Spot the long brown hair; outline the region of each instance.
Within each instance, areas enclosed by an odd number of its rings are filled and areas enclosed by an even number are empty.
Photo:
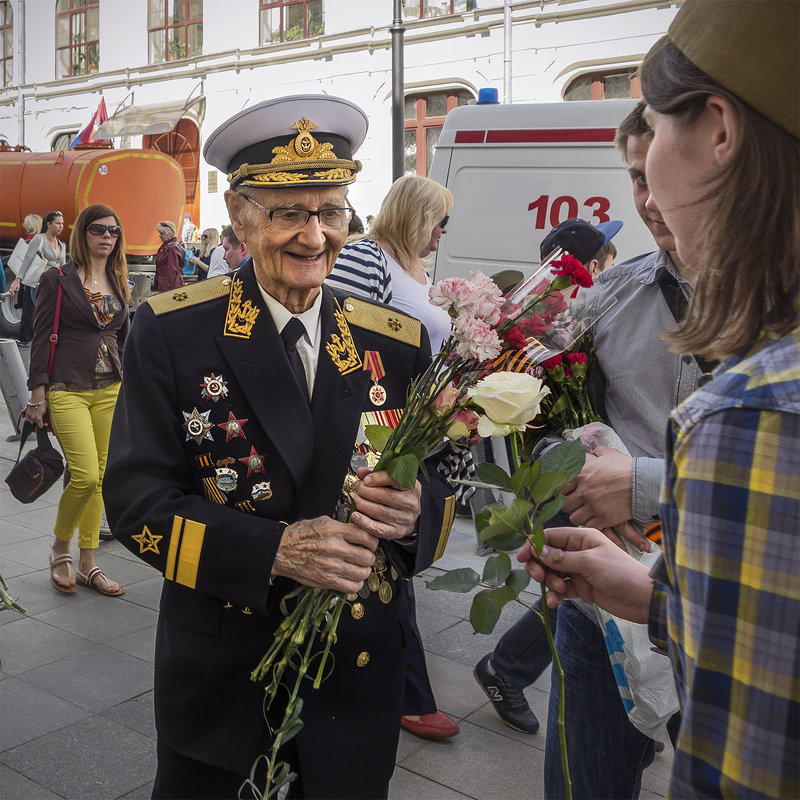
[[[729,162],[718,171],[701,202],[710,202],[704,240],[694,258],[699,267],[694,294],[685,320],[671,339],[682,351],[719,358],[726,357],[754,344],[764,335],[783,336],[796,327],[800,318],[797,293],[800,288],[800,150],[797,139],[760,114],[691,63],[666,36],[649,51],[640,69],[642,90],[647,103],[655,112],[677,116],[680,124],[690,126],[712,94],[724,97],[733,105],[739,120],[739,141]]]
[[[120,293],[126,301],[130,301],[130,289],[128,281],[128,273],[125,252],[125,244],[124,233],[118,216],[114,210],[105,204],[93,204],[81,211],[74,224],[69,240],[70,258],[78,266],[86,269],[91,260],[86,240],[88,226],[97,220],[104,217],[113,216],[121,231],[110,254],[107,259],[106,266],[112,273]]]

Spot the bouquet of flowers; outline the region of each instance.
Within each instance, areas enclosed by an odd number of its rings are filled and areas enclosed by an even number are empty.
[[[477,431],[482,436],[521,432],[540,413],[540,402],[549,392],[539,379],[518,368],[520,362],[534,365],[552,353],[533,336],[525,337],[525,321],[546,313],[565,316],[569,304],[564,300],[564,310],[556,296],[566,289],[581,285],[583,275],[563,267],[537,296],[530,280],[507,299],[489,277],[477,271],[470,280],[450,277],[430,288],[430,302],[446,309],[452,318],[452,333],[426,370],[408,386],[406,407],[396,426],[366,425],[364,432],[372,451],[379,454],[372,469],[385,470],[397,485],[412,490],[421,470],[425,474],[424,460],[447,438],[462,439]],[[266,681],[265,711],[283,686],[289,696],[281,725],[274,730],[270,754],[259,757],[246,784],[259,797],[270,797],[294,778],[287,763],[278,761],[278,749],[302,729],[300,688],[313,663],[313,687],[318,689],[328,670],[330,650],[335,643],[337,626],[348,597],[338,592],[299,585],[281,603],[284,618],[267,653],[251,675],[252,681]],[[267,785],[262,795],[253,778],[260,759],[267,758]],[[560,335],[568,336],[566,322]]]

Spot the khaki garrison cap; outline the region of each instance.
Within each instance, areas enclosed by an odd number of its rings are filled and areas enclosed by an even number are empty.
[[[686,0],[668,29],[668,36],[676,46],[692,63],[757,111],[796,138],[800,138],[800,112],[797,107],[800,96],[800,0]]]

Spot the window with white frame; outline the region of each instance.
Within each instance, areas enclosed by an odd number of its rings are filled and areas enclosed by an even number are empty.
[[[324,34],[323,0],[259,0],[259,17],[260,41],[262,45],[279,42],[285,42],[317,37]]]
[[[203,31],[203,0],[148,0],[148,60],[150,64],[161,63],[202,55]]]
[[[100,0],[57,0],[55,20],[56,24],[56,68],[58,77],[66,77],[97,72],[99,68],[99,12]]]

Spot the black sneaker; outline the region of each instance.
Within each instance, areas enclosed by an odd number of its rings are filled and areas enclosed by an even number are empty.
[[[510,727],[521,732],[534,735],[539,729],[539,723],[526,700],[522,691],[509,685],[498,675],[493,675],[489,672],[488,665],[491,654],[487,654],[478,663],[473,671],[476,680],[491,702],[495,710],[503,721]]]

